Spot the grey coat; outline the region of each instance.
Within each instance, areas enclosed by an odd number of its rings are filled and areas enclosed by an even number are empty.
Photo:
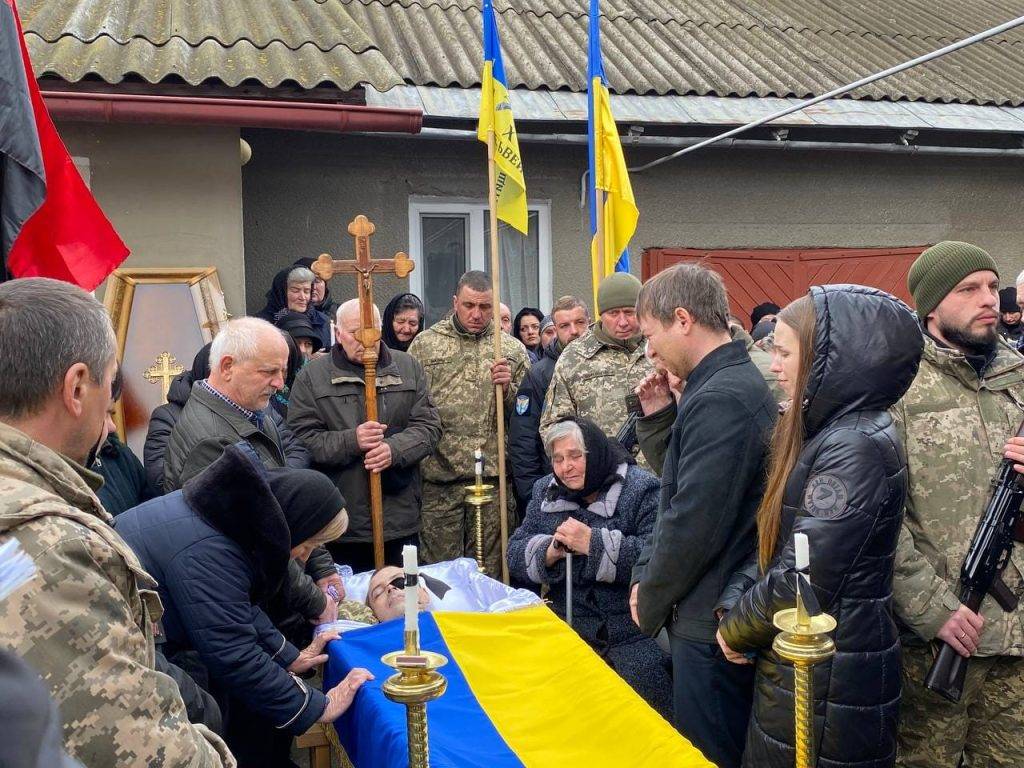
[[[344,542],[371,542],[372,538],[369,507],[368,475],[363,465],[363,453],[357,445],[356,429],[366,418],[363,366],[349,362],[339,346],[335,346],[330,355],[313,360],[298,375],[290,393],[288,424],[310,452],[314,466],[332,479],[346,500],[349,525]],[[386,425],[385,440],[392,450],[392,467],[382,473],[385,541],[403,538],[419,531],[421,490],[419,463],[434,451],[441,437],[441,420],[428,391],[426,378],[419,362],[409,354],[382,347],[382,356],[377,367],[378,421]]]

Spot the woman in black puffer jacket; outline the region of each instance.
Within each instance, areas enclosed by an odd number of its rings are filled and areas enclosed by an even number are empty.
[[[720,602],[728,611],[720,624],[720,645],[728,658],[743,664],[743,653],[757,653],[756,693],[744,755],[744,767],[790,768],[794,761],[792,668],[772,651],[774,613],[795,604],[793,533],[806,533],[811,546],[811,581],[820,607],[837,619],[835,658],[815,668],[815,738],[818,768],[889,768],[894,764],[900,689],[900,646],[891,606],[894,559],[907,487],[906,457],[887,409],[901,397],[914,379],[923,346],[921,330],[908,307],[886,293],[859,286],[825,286],[792,303],[778,315],[772,371],[779,373],[779,383],[794,399],[777,424],[772,443],[772,468],[758,516],[758,562],[745,574],[738,574]]]

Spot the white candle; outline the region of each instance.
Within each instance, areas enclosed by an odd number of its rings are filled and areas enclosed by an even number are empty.
[[[418,631],[418,586],[414,583],[410,586],[410,576],[418,576],[417,548],[412,545],[404,545],[403,550],[403,564],[406,577],[405,596],[405,631]]]
[[[332,319],[330,322],[330,329],[331,345],[333,346],[336,340],[335,329],[335,324]]]
[[[482,477],[483,469],[483,457],[481,449],[476,449],[475,454],[475,473],[478,478]]]
[[[795,559],[795,565],[797,570],[801,572],[806,572],[806,578],[809,584],[809,566],[810,562],[809,555],[809,541],[806,533],[794,533]]]

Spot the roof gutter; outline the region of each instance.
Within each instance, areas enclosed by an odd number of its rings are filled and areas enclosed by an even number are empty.
[[[338,104],[238,99],[49,91],[42,92],[46,105],[53,119],[80,122],[191,125],[213,125],[332,132],[336,133],[363,131],[412,134],[419,133],[423,120],[422,110],[414,109]]]

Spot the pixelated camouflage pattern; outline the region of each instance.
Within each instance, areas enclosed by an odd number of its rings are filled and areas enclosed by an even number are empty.
[[[474,453],[477,448],[483,451],[486,465],[494,468],[497,455],[497,435],[495,389],[491,382],[491,368],[494,358],[493,324],[479,337],[457,330],[450,315],[416,336],[408,351],[423,367],[432,399],[441,417],[443,432],[436,451],[420,464],[422,479],[427,482],[444,483],[473,479],[474,475]],[[502,333],[502,354],[511,362],[512,380],[505,394],[504,405],[506,421],[515,403],[516,394],[530,366],[528,355],[522,343],[507,334]]]
[[[953,703],[924,688],[923,681],[934,659],[930,648],[919,646],[903,648],[902,689],[899,736],[896,765],[902,768],[951,768],[960,765],[961,754],[965,756],[963,766],[983,766],[987,768],[1019,768],[1024,765],[1024,709],[1019,705],[1024,697],[1024,658],[1008,656],[977,658],[968,665],[963,694],[959,702]]]
[[[99,476],[71,463],[20,432],[0,422],[0,545],[13,536],[36,565],[37,575],[0,604],[0,647],[12,650],[38,671],[60,709],[66,752],[87,766],[133,766],[152,768],[210,768],[236,765],[222,740],[204,727],[190,724],[178,689],[171,677],[154,671],[153,623],[163,614],[154,581],[142,568],[134,553],[110,526],[110,519],[93,492],[101,483]]]
[[[908,456],[909,492],[897,552],[894,582],[895,609],[900,620],[924,640],[931,640],[956,608],[960,568],[979,519],[990,497],[992,480],[1001,461],[1004,443],[1015,434],[1024,416],[1024,358],[1003,342],[981,382],[961,352],[943,348],[927,337],[918,375],[904,398],[892,410]],[[978,655],[1024,655],[1024,600],[1015,612],[1005,613],[990,596],[985,598],[981,611],[986,621],[981,638]],[[1002,578],[1016,595],[1024,597],[1024,550],[1017,546]]]
[[[370,624],[375,624],[379,623],[369,606],[364,603],[352,600],[343,599],[338,607],[338,619],[354,621]]]
[[[465,503],[467,482],[448,484],[423,483],[422,528],[420,534],[420,559],[426,564],[449,561],[461,557],[477,558],[476,533],[476,508]],[[501,579],[500,517],[495,493],[495,501],[480,506],[484,569],[487,575]],[[508,499],[509,521],[516,520],[514,498],[510,491]],[[498,477],[487,477],[483,482],[497,487]],[[515,526],[510,522],[508,529],[510,536]]]
[[[633,352],[604,343],[594,333],[595,324],[588,333],[568,345],[556,363],[545,401],[540,423],[540,431],[542,436],[557,419],[567,416],[585,417],[595,422],[609,438],[614,438],[627,417],[625,398],[654,368],[644,355],[644,345],[642,341]]]

